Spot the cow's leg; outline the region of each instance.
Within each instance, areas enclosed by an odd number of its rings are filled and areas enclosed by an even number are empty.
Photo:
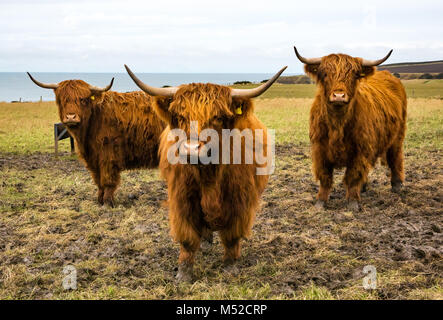
[[[102,205],[106,202],[103,201],[103,197],[105,194],[105,189],[101,186],[100,182],[100,178],[98,175],[98,171],[97,173],[93,173],[93,177],[94,181],[98,188],[97,193],[97,200],[100,205]]]
[[[180,251],[178,263],[179,263],[178,272],[176,277],[179,282],[193,282],[193,267],[195,259],[196,252],[197,252],[200,246],[200,238],[195,234],[194,240],[188,241],[185,240],[180,242],[181,248],[180,246]]]
[[[210,248],[212,246],[213,240],[213,231],[208,228],[204,227],[206,228],[203,228],[202,235],[201,248],[205,250]]]
[[[104,204],[109,205],[107,206],[113,207],[115,206],[115,202],[114,195],[115,191],[117,188],[117,186],[111,185],[105,185],[104,188],[104,193],[103,200]]]
[[[386,154],[387,162],[389,167],[391,171],[391,186],[393,192],[399,192],[402,187],[404,179],[404,172],[403,161],[404,163],[403,148],[402,141],[395,144],[390,148],[388,150]]]
[[[175,214],[171,212],[170,220],[171,226],[171,232],[175,240],[180,243],[180,252],[178,261],[179,267],[178,266],[177,280],[180,282],[192,282],[193,278],[193,267],[196,253],[200,246],[201,237],[199,233],[184,217],[179,214]]]
[[[333,165],[327,161],[324,155],[320,151],[319,147],[314,146],[312,150],[313,166],[313,172],[316,179],[320,181],[320,186],[319,191],[317,197],[317,201],[315,205],[316,208],[323,209],[325,205],[328,200],[330,192],[332,188],[333,180]]]
[[[99,204],[102,205],[104,204],[104,189],[100,187],[99,188],[97,192],[97,199]]]
[[[97,186],[98,187],[97,196],[97,200],[100,205],[103,205],[104,203],[103,199],[104,195],[104,190],[102,186],[101,187],[100,175],[99,170],[95,169],[96,168],[92,169],[88,167],[88,169],[89,169],[94,182]]]
[[[344,179],[347,191],[346,194],[346,198],[348,201],[348,208],[354,211],[358,211],[360,207],[359,206],[360,197],[362,186],[367,183],[370,166],[368,161],[361,157],[359,157],[350,162],[351,166],[347,167]]]
[[[198,199],[198,189],[191,186],[187,188],[179,184],[175,184],[168,180],[169,206],[169,211],[170,233],[174,240],[180,244],[180,252],[178,262],[178,266],[177,281],[182,282],[192,282],[193,278],[193,267],[196,254],[199,248],[203,231],[203,227],[201,219],[202,212]]]
[[[120,170],[110,165],[103,164],[100,170],[100,183],[104,191],[103,196],[103,200],[104,204],[114,207],[115,203],[114,198],[114,194],[119,184],[120,180]]]
[[[240,256],[241,252],[241,248],[240,243],[241,237],[238,236],[234,230],[221,230],[220,233],[220,237],[224,247],[224,252],[223,263],[227,266],[232,265]]]
[[[368,183],[366,182],[365,182],[362,187],[361,193],[362,192],[363,193],[367,191],[367,187]]]
[[[252,228],[252,225],[255,213],[251,207],[244,216],[232,214],[235,218],[231,221],[229,229],[224,229],[220,230],[220,236],[222,243],[224,247],[224,254],[223,261],[225,266],[229,266],[233,264],[240,256],[241,252],[241,247],[240,242],[242,238],[248,237]]]
[[[320,209],[324,208],[326,203],[328,200],[332,187],[332,183],[333,179],[332,171],[331,169],[331,173],[327,175],[322,176],[319,180],[320,180],[320,184],[319,191],[317,197],[317,201],[315,205],[316,207]]]

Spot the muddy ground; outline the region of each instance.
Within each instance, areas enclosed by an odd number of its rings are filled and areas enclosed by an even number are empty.
[[[346,210],[345,193],[342,183],[343,169],[336,172],[334,189],[326,210],[320,213],[312,207],[318,186],[311,176],[309,149],[306,145],[283,145],[276,148],[277,167],[262,198],[262,208],[258,213],[251,238],[243,243],[243,251],[235,273],[222,271],[222,248],[217,236],[213,247],[198,255],[195,270],[197,281],[192,285],[177,285],[175,281],[178,246],[169,237],[167,211],[164,205],[167,196],[166,187],[156,170],[138,170],[125,173],[117,192],[117,208],[99,207],[95,201],[95,187],[83,165],[74,158],[66,156],[56,159],[51,154],[33,154],[26,157],[0,153],[0,298],[31,298],[35,299],[76,298],[151,298],[160,299],[201,298],[275,298],[279,299],[298,298],[382,299],[443,298],[443,206],[443,169],[440,152],[429,150],[409,150],[406,154],[406,182],[401,194],[391,193],[386,168],[378,165],[371,173],[367,192],[362,195],[362,211],[355,213]],[[367,265],[375,265],[377,272],[377,289],[365,290],[362,285],[363,269]],[[77,290],[63,290],[63,269],[67,264],[77,268]]]

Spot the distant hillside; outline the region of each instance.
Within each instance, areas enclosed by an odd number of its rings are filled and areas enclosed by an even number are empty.
[[[382,65],[377,68],[379,70],[387,70],[394,74],[398,77],[403,80],[420,79],[443,79],[443,60],[439,60],[437,61],[413,62],[409,62],[390,64],[386,64]],[[309,77],[305,75],[298,75],[296,76],[281,76],[277,81],[277,83],[286,84],[308,84],[313,83]]]
[[[438,61],[414,62],[410,62],[391,64],[385,64],[378,67],[378,70],[387,70],[393,73],[443,73],[443,59]]]

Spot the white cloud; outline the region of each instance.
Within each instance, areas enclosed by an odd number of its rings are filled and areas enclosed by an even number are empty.
[[[440,16],[443,6],[439,1],[372,1],[368,6],[355,1],[314,2],[278,1],[267,2],[253,1],[224,1],[219,3],[207,1],[76,1],[0,1],[0,71],[62,71],[121,72],[123,63],[131,65],[139,72],[273,72],[284,65],[289,65],[288,72],[301,72],[301,66],[294,57],[292,46],[296,45],[306,56],[319,56],[334,52],[342,52],[374,59],[394,47],[390,62],[442,59],[443,45],[441,34],[443,23]]]

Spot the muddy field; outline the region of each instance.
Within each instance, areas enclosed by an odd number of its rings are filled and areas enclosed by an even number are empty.
[[[317,186],[311,175],[308,144],[285,144],[276,147],[276,170],[262,198],[262,209],[258,212],[251,239],[244,242],[242,256],[235,269],[228,272],[222,269],[222,247],[217,236],[213,246],[197,256],[195,270],[197,281],[191,285],[177,285],[175,279],[179,246],[171,241],[168,231],[166,186],[155,170],[125,172],[117,196],[117,208],[99,207],[95,201],[95,190],[88,173],[75,157],[65,156],[57,160],[52,155],[35,153],[28,156],[0,153],[0,173],[3,177],[0,187],[0,298],[94,298],[205,299],[209,298],[348,299],[404,299],[421,298],[442,299],[443,252],[442,213],[443,170],[440,151],[409,149],[406,154],[406,184],[401,194],[391,193],[387,168],[378,165],[371,174],[368,189],[362,198],[362,210],[357,213],[347,212],[342,183],[343,170],[335,174],[335,187],[326,211],[318,212],[313,207]],[[363,267],[373,264],[377,270],[377,289],[365,290],[362,285]],[[63,267],[73,265],[77,270],[78,288],[74,290],[63,290]]]

